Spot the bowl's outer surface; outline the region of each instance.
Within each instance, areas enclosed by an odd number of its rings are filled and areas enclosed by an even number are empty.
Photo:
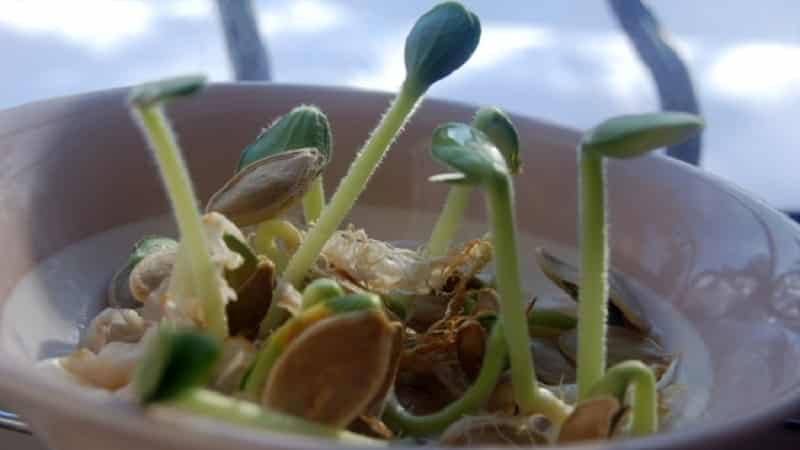
[[[800,232],[778,213],[729,186],[680,163],[660,157],[649,157],[609,165],[612,248],[612,264],[687,316],[709,350],[715,386],[710,395],[707,418],[684,430],[644,439],[608,443],[615,448],[721,448],[786,416],[800,397]],[[115,90],[32,104],[0,113],[0,228],[5,252],[0,260],[0,298],[5,299],[19,279],[39,262],[72,243],[108,229],[167,211],[167,205],[151,159],[125,108],[126,90]],[[31,367],[48,343],[37,311],[87,308],[53,291],[52,305],[3,306],[0,321],[0,398],[22,413],[41,437],[58,449],[173,449],[329,447],[327,443],[282,437],[210,423],[197,433],[153,422],[132,409],[96,408],[84,397],[48,381]],[[299,103],[316,103],[329,115],[335,134],[336,157],[325,178],[330,193],[357,149],[388,103],[387,95],[327,88],[249,84],[212,86],[203,94],[169,107],[201,199],[206,199],[230,174],[240,151],[267,123]],[[517,183],[518,227],[525,232],[569,247],[576,247],[576,132],[524,118],[515,118],[524,144],[525,171]],[[433,212],[441,206],[446,187],[428,184],[425,177],[440,170],[429,158],[427,145],[433,127],[447,120],[468,121],[475,108],[433,100],[425,102],[374,178],[362,200],[367,204]],[[400,237],[376,235],[385,238],[420,238],[430,228],[411,213],[391,228],[416,231]],[[468,214],[477,219],[483,216],[482,201],[476,196]],[[105,279],[114,268],[94,278]],[[528,257],[533,249],[520,249]]]

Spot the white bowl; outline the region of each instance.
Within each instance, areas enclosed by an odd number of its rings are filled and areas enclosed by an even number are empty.
[[[117,227],[167,213],[167,205],[154,165],[125,108],[126,90],[113,90],[32,104],[0,113],[0,228],[5,248],[0,267],[0,398],[25,416],[37,435],[55,449],[72,450],[104,449],[327,448],[331,443],[198,421],[179,426],[147,418],[131,405],[101,406],[91,398],[46,376],[33,365],[40,359],[72,351],[83,328],[100,307],[104,285],[142,228],[151,231],[164,226],[153,222],[120,231]],[[641,440],[623,440],[602,444],[610,448],[717,448],[739,442],[786,417],[800,401],[800,238],[797,227],[779,213],[729,185],[673,160],[657,156],[609,164],[612,265],[636,282],[672,350],[682,355],[682,380],[689,385],[699,416],[671,431]],[[325,178],[329,193],[389,101],[387,95],[328,88],[248,84],[211,86],[205,93],[170,107],[199,194],[203,200],[231,174],[240,150],[270,121],[299,103],[316,103],[329,115],[335,134],[335,160]],[[427,154],[432,128],[445,121],[468,121],[476,107],[432,100],[426,101],[371,183],[351,220],[381,239],[425,239],[446,189],[426,182],[427,176],[440,171]],[[523,141],[525,172],[517,181],[518,224],[523,236],[520,249],[529,283],[541,276],[532,261],[534,246],[543,244],[567,254],[576,248],[576,132],[522,117],[515,117]],[[483,230],[483,202],[476,194],[468,214],[472,223],[465,233]],[[112,229],[118,230],[95,240],[93,253],[81,253],[70,245]]]

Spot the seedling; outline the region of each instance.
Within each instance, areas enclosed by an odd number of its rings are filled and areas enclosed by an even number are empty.
[[[506,114],[494,107],[486,107],[479,110],[472,122],[472,126],[486,134],[491,141],[504,156],[508,167],[512,174],[518,173],[521,168],[519,153],[519,141],[517,132],[513,124]],[[431,258],[435,258],[443,256],[449,247],[463,219],[464,212],[467,206],[471,190],[469,186],[452,185],[450,189],[441,213],[435,225],[426,248],[426,255]]]
[[[221,352],[219,344],[215,338],[195,332],[178,330],[168,325],[162,325],[151,342],[137,368],[133,383],[136,396],[141,405],[167,407],[237,425],[289,434],[331,438],[347,444],[384,446],[385,443],[357,434],[324,426],[296,417],[268,410],[256,404],[226,396],[202,387],[209,378],[211,371]]]
[[[572,267],[540,251],[544,273],[577,301],[566,309],[525,308],[518,255],[512,176],[520,171],[519,138],[509,118],[496,108],[479,109],[471,125],[451,123],[438,127],[433,134],[432,155],[454,172],[433,176],[430,181],[446,183],[452,188],[423,255],[393,260],[378,284],[373,272],[347,266],[350,260],[382,261],[387,252],[363,245],[378,242],[361,234],[321,257],[326,242],[341,225],[392,144],[432,84],[461,67],[476,49],[481,30],[478,18],[458,3],[444,2],[422,16],[408,34],[405,51],[406,77],[397,95],[359,153],[326,207],[320,174],[331,157],[331,134],[326,117],[316,107],[300,106],[275,122],[242,152],[236,174],[209,201],[207,217],[201,217],[188,173],[162,105],[173,98],[190,95],[204,87],[203,77],[181,77],[147,84],[133,90],[129,99],[133,113],[155,157],[180,230],[180,243],[152,238],[139,243],[121,275],[147,256],[133,275],[115,277],[113,287],[129,285],[136,301],[162,307],[163,319],[150,339],[132,382],[137,401],[149,409],[175,409],[231,423],[285,433],[334,438],[346,444],[383,444],[378,441],[342,429],[364,429],[390,440],[393,431],[412,436],[457,435],[477,424],[519,425],[544,440],[558,437],[560,442],[613,436],[629,400],[632,434],[642,436],[658,429],[658,402],[653,367],[674,367],[674,360],[648,335],[649,325],[614,273],[609,274],[604,158],[629,158],[687,139],[702,127],[699,117],[672,113],[616,117],[587,132],[580,144],[580,269]],[[480,251],[445,254],[462,221],[467,198],[473,188],[485,193],[496,276],[489,285],[470,267],[490,262]],[[565,375],[577,380],[578,404],[570,406],[537,382],[532,349],[545,384],[560,383]],[[124,325],[134,328],[143,320],[135,311],[109,310],[91,329]],[[302,196],[308,231],[297,230],[282,214]],[[63,360],[65,369],[94,382],[93,367],[81,366],[84,350]],[[415,416],[399,402],[417,407],[417,399],[450,402],[436,413]],[[471,423],[464,417],[479,414],[491,399],[501,413]],[[431,383],[430,398],[416,396],[414,383],[428,383],[433,377],[444,389]],[[230,315],[230,331],[225,301],[235,295],[247,302]],[[614,304],[611,327],[607,326],[609,280]],[[403,316],[401,320],[386,310],[379,295]],[[540,415],[546,417],[547,433],[535,428]],[[475,379],[466,390],[450,380]],[[499,380],[508,366],[511,386]],[[225,369],[209,383],[212,367]],[[194,330],[176,328],[178,323],[197,326]],[[202,387],[210,384],[231,397]],[[609,353],[613,366],[605,372]],[[260,339],[254,339],[260,321]]]
[[[516,229],[513,202],[513,190],[510,171],[503,155],[483,132],[464,124],[451,123],[439,127],[434,132],[432,151],[435,158],[458,172],[432,176],[431,181],[478,187],[485,192],[491,222],[491,237],[495,252],[497,285],[500,301],[500,321],[494,326],[503,328],[510,359],[512,381],[515,399],[522,413],[530,414],[536,412],[544,414],[556,424],[562,422],[570,408],[538,385],[531,355],[528,346],[528,329],[521,288],[516,241]]]
[[[259,397],[272,367],[291,340],[311,325],[332,316],[355,311],[377,309],[381,308],[381,301],[376,295],[368,294],[334,295],[336,290],[342,289],[325,281],[311,284],[303,292],[303,303],[305,307],[300,314],[287,321],[270,336],[259,352],[251,372],[244,385],[244,392],[250,398],[255,399]]]
[[[308,270],[318,257],[324,245],[350,211],[389,148],[409,119],[431,85],[452,73],[468,60],[478,45],[481,29],[479,19],[457,2],[446,2],[438,5],[421,17],[414,26],[406,39],[405,52],[406,76],[400,90],[383,117],[358,154],[330,201],[296,253],[292,257],[284,274],[286,280],[297,287],[301,284]],[[275,313],[271,307],[268,318]]]
[[[580,245],[581,251],[578,335],[577,376],[579,399],[586,398],[590,390],[604,375],[606,363],[606,332],[608,288],[608,230],[606,222],[606,205],[604,157],[623,159],[636,157],[661,147],[677,144],[697,133],[702,126],[701,119],[693,115],[681,113],[659,113],[615,117],[608,120],[586,133],[580,145],[579,157],[580,211]]]
[[[324,113],[315,106],[302,105],[291,110],[288,114],[279,118],[258,136],[256,140],[243,150],[236,171],[240,171],[245,167],[263,158],[286,151],[304,148],[314,148],[324,155],[326,164],[332,160],[333,154],[332,136],[328,120]],[[325,197],[321,174],[313,180],[309,189],[302,197],[303,208],[306,222],[310,224],[317,220],[325,204]]]
[[[177,98],[191,95],[202,89],[206,78],[199,76],[185,76],[145,84],[133,89],[129,98],[134,117],[153,152],[168,194],[179,230],[181,240],[173,276],[173,280],[185,280],[180,286],[176,284],[175,301],[188,301],[201,298],[204,322],[209,333],[221,340],[228,335],[228,330],[222,286],[209,252],[193,187],[175,136],[162,107],[164,103]]]

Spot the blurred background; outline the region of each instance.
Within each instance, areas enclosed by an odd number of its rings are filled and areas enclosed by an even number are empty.
[[[747,189],[779,208],[800,210],[800,184],[795,182],[800,159],[800,0],[722,1],[671,0],[647,2],[661,26],[653,35],[665,38],[678,51],[689,70],[699,106],[708,123],[700,157],[700,166]],[[494,104],[508,110],[583,129],[610,115],[660,109],[659,96],[655,82],[610,6],[614,1],[594,0],[461,0],[481,17],[484,31],[478,52],[462,70],[432,88],[431,96],[481,104]],[[215,0],[0,0],[0,54],[6,55],[0,77],[0,109],[42,99],[131,84],[186,72],[204,72],[215,82],[235,79]],[[412,23],[435,1],[306,0],[286,1],[252,0],[252,11],[268,54],[272,81],[346,86],[390,91],[398,87],[403,77],[403,41]]]

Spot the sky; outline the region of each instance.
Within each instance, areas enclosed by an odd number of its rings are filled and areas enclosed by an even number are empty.
[[[651,1],[664,27],[689,64],[707,124],[701,165],[707,170],[733,182],[778,207],[800,209],[800,177],[796,176],[800,163],[800,0],[706,0]],[[214,82],[232,79],[214,3],[210,0],[0,0],[0,52],[5,59],[0,76],[0,109],[48,98],[125,85],[187,72],[205,72]],[[483,32],[480,48],[466,66],[431,90],[431,96],[489,105],[578,128],[588,128],[610,115],[656,110],[658,106],[654,85],[602,0],[462,0],[482,18]],[[312,0],[278,1],[255,0],[257,19],[268,47],[276,82],[340,85],[393,92],[403,79],[403,38],[416,18],[434,3],[429,0],[380,1],[372,0]]]

